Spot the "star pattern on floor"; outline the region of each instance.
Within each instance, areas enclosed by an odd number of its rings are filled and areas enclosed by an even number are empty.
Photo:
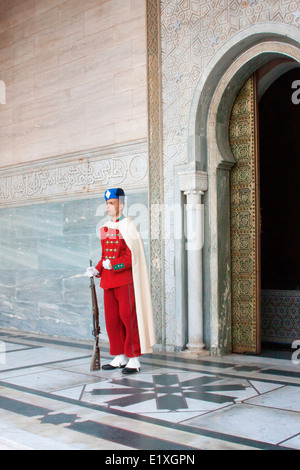
[[[73,343],[65,343],[61,348],[61,341],[32,338],[27,335],[11,334],[6,339],[7,357],[9,361],[1,370],[0,423],[1,433],[0,446],[27,449],[150,449],[181,450],[204,449],[300,449],[299,415],[300,411],[299,391],[300,381],[299,367],[291,361],[290,351],[279,358],[272,358],[268,350],[265,357],[251,357],[240,355],[230,355],[223,358],[206,357],[198,360],[189,360],[177,356],[153,354],[151,358],[143,357],[141,373],[124,376],[121,370],[90,372],[91,348],[87,352],[81,342],[76,349]]]
[[[56,413],[52,414],[48,413],[43,416],[40,420],[41,423],[45,423],[57,425],[66,424],[71,424],[75,422],[78,418],[77,414]]]
[[[203,376],[185,380],[181,380],[177,374],[161,374],[152,376],[152,382],[139,379],[113,379],[108,382],[109,386],[98,388],[93,388],[90,392],[92,396],[116,396],[116,398],[110,398],[104,402],[110,407],[121,407],[123,408],[151,400],[155,400],[157,410],[175,411],[181,409],[189,409],[187,398],[213,403],[222,404],[227,404],[234,403],[238,396],[238,392],[246,390],[247,386],[239,383],[220,383],[220,377],[216,376]],[[223,394],[230,392],[231,394]]]

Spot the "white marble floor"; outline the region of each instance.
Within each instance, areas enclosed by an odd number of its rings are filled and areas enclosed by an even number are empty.
[[[300,449],[300,366],[289,359],[275,359],[263,357],[231,355],[220,358],[204,357],[198,360],[186,359],[178,355],[154,353],[141,358],[142,367],[140,373],[130,376],[124,376],[121,370],[90,372],[92,344],[71,342],[0,330],[0,449],[37,450],[84,450],[97,449],[111,451],[158,450],[184,452],[194,452],[198,450],[285,449]],[[106,345],[101,348],[101,364],[110,360]]]

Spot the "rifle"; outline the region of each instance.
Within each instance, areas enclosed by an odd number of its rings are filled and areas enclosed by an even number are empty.
[[[90,368],[91,371],[95,371],[100,370],[100,359],[99,336],[100,332],[99,317],[99,312],[96,292],[94,280],[93,275],[90,279],[90,284],[92,300],[93,316],[93,329],[92,333],[94,337],[94,345],[92,358]],[[90,259],[90,266],[92,266],[92,262]]]

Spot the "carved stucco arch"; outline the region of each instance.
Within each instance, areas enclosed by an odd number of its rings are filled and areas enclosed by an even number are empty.
[[[299,29],[288,25],[274,24],[255,24],[235,35],[222,46],[211,60],[199,78],[197,85],[194,92],[190,111],[188,136],[189,152],[188,157],[190,162],[198,162],[199,169],[207,170],[207,142],[208,116],[212,106],[212,101],[227,76],[228,82],[232,88],[228,90],[224,88],[218,104],[219,111],[225,106],[233,103],[241,86],[253,72],[270,60],[280,55],[290,57],[299,62],[299,52],[300,34]],[[263,46],[263,50],[259,50],[255,46]],[[217,125],[217,132],[221,131]],[[289,46],[293,47],[289,51]],[[228,93],[227,97],[224,92]]]
[[[230,113],[235,99],[243,83],[258,69],[269,61],[279,57],[288,57],[300,64],[299,31],[295,28],[276,24],[273,30],[266,31],[266,25],[256,25],[238,34],[222,47],[200,77],[191,107],[189,133],[189,162],[198,170],[208,172],[208,190],[205,195],[205,243],[203,251],[204,271],[204,291],[205,341],[213,355],[221,355],[231,351],[230,258],[229,188],[229,171],[235,161],[229,145],[228,128]],[[228,202],[228,211],[218,209],[218,202],[221,199]]]

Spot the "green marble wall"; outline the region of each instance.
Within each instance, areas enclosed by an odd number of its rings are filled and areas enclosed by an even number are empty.
[[[92,339],[91,333],[92,327],[91,300],[89,284],[89,278],[84,275],[91,258],[94,265],[100,260],[101,252],[98,230],[103,221],[107,219],[102,197],[10,208],[0,210],[0,327],[35,333],[80,339]],[[144,240],[147,259],[149,259],[148,228],[148,205],[147,192],[128,195],[125,214],[135,218],[139,226]],[[105,330],[103,310],[102,289],[97,288],[100,313],[100,320],[103,337],[105,337]]]

